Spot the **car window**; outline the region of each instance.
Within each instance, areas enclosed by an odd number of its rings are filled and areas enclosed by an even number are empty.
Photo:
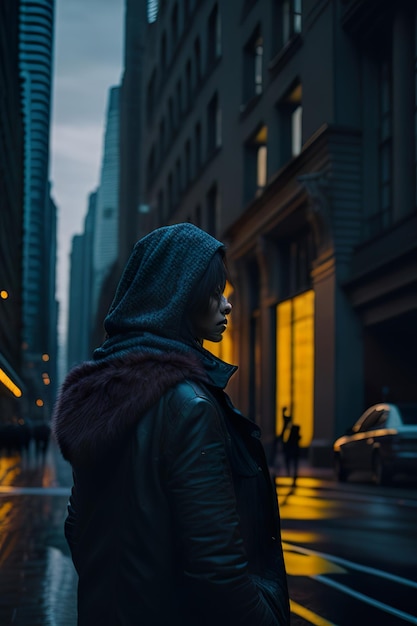
[[[388,415],[388,411],[384,410],[376,411],[378,415],[374,425],[374,428],[384,428],[386,424]]]
[[[359,432],[364,432],[365,430],[369,430],[374,427],[374,426],[378,420],[378,416],[380,412],[374,409],[371,413],[369,413],[363,421],[360,428]]]

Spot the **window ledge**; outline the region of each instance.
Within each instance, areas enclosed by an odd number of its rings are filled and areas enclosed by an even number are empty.
[[[255,94],[250,100],[245,103],[240,104],[240,118],[242,119],[246,117],[255,107],[260,100],[262,94]]]
[[[303,43],[302,35],[296,33],[285,45],[279,52],[270,62],[268,65],[268,68],[271,73],[276,73],[280,71],[289,61],[292,57],[301,47]]]

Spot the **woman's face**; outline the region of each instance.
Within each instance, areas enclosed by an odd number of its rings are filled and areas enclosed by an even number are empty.
[[[195,322],[195,330],[197,338],[201,340],[207,340],[213,342],[220,342],[222,339],[222,335],[226,329],[227,325],[227,317],[233,308],[231,304],[224,295],[211,296],[208,308],[205,313],[199,315]]]

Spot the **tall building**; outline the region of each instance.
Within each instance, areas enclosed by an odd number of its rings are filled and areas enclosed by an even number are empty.
[[[55,296],[56,236],[56,208],[50,196],[49,171],[49,150],[53,46],[54,0],[20,0],[20,71],[22,83],[22,102],[24,118],[25,144],[24,154],[25,178],[23,247],[23,320],[24,376],[28,386],[27,411],[34,420],[48,419],[53,397],[52,391],[56,383],[53,379],[56,369],[56,346],[57,304]]]
[[[120,91],[119,87],[112,87],[109,92],[106,120],[106,125],[99,187],[97,195],[93,241],[93,267],[92,304],[93,318],[99,327],[102,323],[101,302],[103,296],[111,297],[108,293],[103,294],[103,286],[117,261],[118,251],[119,187],[119,117],[120,113],[119,96]]]
[[[124,68],[120,90],[120,170],[119,193],[119,246],[118,259],[120,273],[128,258],[139,233],[139,220],[143,213],[144,202],[140,195],[140,180],[142,173],[140,166],[140,159],[142,104],[142,87],[144,43],[146,32],[147,22],[146,3],[133,0],[126,0],[124,35]],[[157,5],[151,3],[149,10],[151,17],[156,16]]]
[[[138,229],[189,220],[227,242],[233,292],[232,359],[240,365],[229,390],[244,412],[261,424],[266,445],[273,442],[285,406],[301,429],[301,442],[314,463],[329,464],[332,458],[332,442],[369,404],[382,399],[416,400],[417,250],[416,172],[417,94],[417,10],[415,2],[381,3],[375,0],[269,0],[264,2],[168,0],[160,3],[156,20],[147,25],[143,62],[143,101],[139,163],[143,203],[150,209]]]
[[[75,365],[91,358],[92,346],[93,319],[92,314],[92,297],[93,271],[92,263],[94,230],[97,195],[97,191],[90,194],[87,214],[84,223],[83,234],[74,236],[72,243],[70,269],[69,302],[69,308],[67,338],[67,371]]]
[[[21,416],[20,407],[25,388],[21,378],[22,311],[21,297],[22,279],[23,190],[23,122],[20,101],[20,91],[18,46],[19,38],[19,3],[15,0],[6,0],[0,4],[0,182],[0,423],[13,421]]]

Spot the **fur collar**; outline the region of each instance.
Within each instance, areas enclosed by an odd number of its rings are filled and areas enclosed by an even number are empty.
[[[71,370],[61,388],[52,417],[52,431],[64,458],[73,464],[82,464],[92,456],[100,455],[112,445],[120,441],[127,430],[137,422],[142,414],[154,404],[172,387],[181,381],[187,379],[207,381],[207,376],[200,362],[191,354],[156,353],[148,354],[132,354],[125,358],[105,361],[88,361]]]

